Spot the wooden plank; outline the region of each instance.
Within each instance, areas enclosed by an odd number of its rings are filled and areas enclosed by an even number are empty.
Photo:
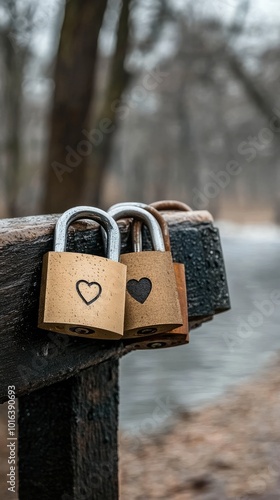
[[[230,301],[224,261],[219,232],[213,225],[204,211],[197,212],[180,212],[178,213],[170,212],[163,214],[169,225],[170,237],[172,249],[173,257],[176,262],[183,262],[186,267],[186,275],[188,287],[189,311],[190,323],[192,327],[200,325],[201,321],[209,319],[219,312],[224,312],[230,308]],[[152,248],[150,239],[146,230],[143,248],[147,250]]]
[[[210,225],[202,226],[199,229],[203,243],[208,283],[211,287],[211,295],[214,312],[215,314],[223,312],[230,307],[230,301],[226,275],[225,264],[223,258],[223,254],[220,237],[218,229]]]
[[[52,249],[53,231],[57,217],[53,216],[0,220],[0,403],[6,400],[6,386],[12,384],[16,386],[18,396],[65,379],[84,369],[112,358],[118,358],[128,352],[131,348],[122,341],[96,341],[65,336],[46,332],[37,328],[38,306],[42,259],[43,254]],[[210,214],[203,212],[180,212],[165,214],[170,230],[173,255],[176,261],[185,263],[187,276],[190,324],[193,327],[210,318],[216,313],[230,308],[224,265],[217,231],[213,226]],[[103,255],[103,247],[99,228],[95,223],[79,222],[74,225],[69,232],[68,250]],[[131,251],[129,236],[131,228],[127,220],[120,223],[122,233],[122,251],[126,252]],[[210,254],[215,248],[219,250],[214,258]]]
[[[108,361],[64,381],[34,392],[30,395],[19,398],[19,500],[39,499],[44,500],[90,500],[113,500],[118,498],[118,458],[117,441],[118,419],[118,361]]]

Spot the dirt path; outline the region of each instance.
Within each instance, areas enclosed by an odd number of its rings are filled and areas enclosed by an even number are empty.
[[[234,499],[243,500],[260,499],[265,500],[280,499],[280,357],[272,368],[267,369],[261,376],[232,392],[218,402],[197,412],[182,413],[164,433],[147,437],[133,438],[121,437],[120,453],[121,463],[121,500],[148,500],[152,499],[173,500],[206,499],[211,500]]]

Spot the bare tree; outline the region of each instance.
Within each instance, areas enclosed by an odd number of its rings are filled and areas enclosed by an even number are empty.
[[[17,212],[16,205],[19,183],[20,170],[21,132],[21,120],[22,86],[24,74],[24,70],[30,55],[30,44],[31,32],[33,28],[33,17],[36,9],[34,5],[27,2],[24,6],[20,5],[18,0],[9,0],[5,1],[1,0],[0,5],[5,13],[5,18],[0,25],[0,56],[2,60],[2,101],[3,99],[2,109],[5,109],[3,121],[4,125],[2,133],[3,137],[4,149],[1,156],[4,164],[1,169],[4,176],[4,182],[7,201],[7,214],[10,216],[15,216]]]
[[[55,69],[55,89],[50,127],[51,127],[49,151],[47,162],[45,193],[42,209],[45,212],[60,212],[74,204],[79,204],[83,202],[86,168],[86,160],[76,152],[77,146],[84,138],[82,131],[88,128],[89,112],[89,106],[93,96],[94,88],[93,84],[96,68],[98,43],[98,39],[107,3],[107,0],[70,0],[66,5],[65,16],[62,29]]]
[[[97,77],[98,39],[102,25],[107,2],[99,0],[94,3],[90,0],[78,1],[71,0],[67,3],[55,71],[55,82],[56,86],[51,121],[51,134],[48,161],[45,198],[43,205],[43,212],[60,212],[75,204],[88,203],[99,203],[102,183],[108,161],[113,134],[116,128],[117,102],[128,82],[128,74],[125,68],[125,58],[127,53],[129,30],[129,12],[130,0],[122,0],[115,51],[112,57],[111,68],[103,98],[103,105],[98,107],[98,112],[93,125],[91,121],[91,108],[96,98],[95,86]]]
[[[107,85],[103,97],[103,103],[97,115],[94,127],[95,130],[98,130],[100,135],[89,157],[87,172],[87,191],[86,198],[90,203],[98,205],[102,202],[102,190],[112,147],[113,138],[116,132],[118,124],[118,111],[121,105],[121,98],[124,91],[128,85],[130,79],[130,75],[126,69],[125,62],[129,47],[129,17],[131,0],[123,0],[116,36],[116,44],[114,53],[112,57]],[[102,128],[102,123],[105,124],[105,132]]]

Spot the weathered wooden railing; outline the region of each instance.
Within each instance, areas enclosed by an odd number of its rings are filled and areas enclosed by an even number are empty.
[[[117,440],[118,418],[118,359],[135,348],[135,341],[94,341],[90,339],[74,338],[38,330],[37,325],[39,293],[42,259],[43,254],[52,249],[53,231],[57,217],[52,216],[0,220],[0,403],[8,399],[8,386],[14,385],[19,399],[18,442],[19,499],[24,500],[38,499],[43,500],[114,500],[118,498],[118,457]],[[212,318],[215,314],[230,309],[229,298],[219,234],[208,211],[195,212],[172,212],[164,215],[169,225],[174,260],[185,263],[187,277],[189,318],[191,329]],[[68,250],[103,255],[102,239],[97,224],[84,221],[74,224],[69,232]],[[128,220],[120,222],[124,252],[130,250],[130,226]],[[146,236],[144,243],[150,244]]]

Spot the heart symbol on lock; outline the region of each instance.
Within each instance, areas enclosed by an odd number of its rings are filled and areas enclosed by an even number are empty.
[[[142,304],[146,301],[151,292],[152,288],[152,283],[149,279],[144,277],[145,278],[142,278],[138,281],[134,279],[129,280],[127,283],[127,290],[130,295],[138,302]]]
[[[102,288],[100,284],[96,282],[89,282],[85,280],[79,280],[76,284],[76,289],[78,294],[83,301],[84,301],[86,305],[90,305],[97,300],[100,296],[102,292]],[[89,296],[89,291],[92,292],[91,287],[94,287],[93,291],[95,291],[95,292],[94,296],[90,295],[91,298],[88,300],[85,295]],[[82,289],[81,287],[82,284]]]

